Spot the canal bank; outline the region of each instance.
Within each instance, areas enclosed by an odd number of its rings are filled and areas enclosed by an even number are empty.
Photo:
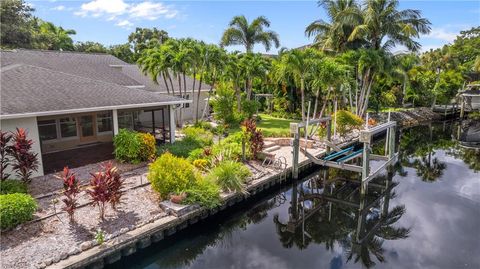
[[[480,152],[463,148],[451,139],[457,128],[456,122],[434,123],[401,130],[400,151],[400,161],[392,174],[377,179],[375,183],[391,182],[393,186],[382,191],[373,186],[369,191],[370,197],[363,205],[375,204],[364,218],[358,218],[358,208],[351,205],[362,206],[354,185],[339,182],[339,178],[349,178],[350,174],[346,174],[337,169],[329,169],[329,176],[316,178],[302,177],[297,184],[290,183],[285,188],[266,194],[264,199],[253,202],[242,208],[236,207],[227,214],[186,230],[144,251],[139,251],[132,257],[108,267],[117,269],[242,268],[393,268],[478,268],[480,264],[476,254],[480,249],[477,233],[479,222],[480,184]],[[330,185],[337,199],[348,202],[303,201],[312,193],[330,192]],[[363,231],[367,239],[356,240],[358,231]],[[385,220],[380,219],[382,208],[388,208]],[[326,179],[327,185],[321,184]]]
[[[84,248],[81,246],[82,252],[73,253],[66,257],[62,257],[59,262],[52,264],[47,264],[51,268],[78,268],[87,267],[98,268],[102,267],[106,264],[110,264],[132,254],[138,249],[145,248],[152,244],[160,241],[167,236],[171,235],[203,219],[213,216],[218,212],[226,209],[247,199],[244,195],[231,193],[222,195],[223,203],[220,207],[209,210],[203,209],[196,206],[181,206],[165,202],[161,202],[161,206],[167,215],[160,218],[153,218],[127,230],[123,229],[119,231],[114,237],[108,237],[106,242],[99,246],[94,240],[89,242],[89,246]],[[289,179],[292,173],[291,168],[291,146],[283,146],[278,150],[277,154],[284,157],[289,161],[286,170],[273,170],[263,176],[257,177],[246,187],[252,196],[279,184],[282,181]],[[303,154],[300,159],[300,173],[303,173],[314,166]],[[412,123],[409,117],[403,116],[395,117],[399,119],[402,125]],[[336,141],[342,148],[353,141],[356,137],[350,137],[348,142]],[[324,149],[318,149],[313,153],[319,157],[324,154]],[[426,119],[427,115],[431,118],[435,115],[425,112],[422,119]],[[415,113],[407,113],[413,115],[422,114],[420,110]],[[418,123],[421,117],[415,117]],[[403,115],[400,112],[393,115]],[[388,113],[383,113],[384,118]],[[383,119],[380,117],[377,123]]]
[[[166,237],[170,236],[196,223],[200,220],[206,219],[232,206],[242,202],[251,197],[236,192],[222,196],[223,201],[221,206],[211,209],[200,208],[197,206],[173,206],[169,209],[165,208],[170,215],[154,221],[120,235],[119,236],[100,245],[95,246],[76,255],[71,256],[66,259],[47,267],[52,269],[69,268],[103,268],[105,265],[114,263],[136,252],[137,250],[147,248],[153,243],[157,243],[161,241]],[[248,193],[252,197],[262,193],[279,184],[291,180],[292,171],[292,167],[290,166],[283,171],[272,175],[268,175],[252,181],[247,188]],[[299,163],[299,173],[302,175],[307,174],[317,167],[307,159]],[[317,155],[320,157],[324,154]]]

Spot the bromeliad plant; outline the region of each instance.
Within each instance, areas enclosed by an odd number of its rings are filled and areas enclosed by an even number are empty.
[[[69,216],[70,222],[74,223],[74,214],[76,209],[78,205],[77,200],[77,196],[80,192],[80,188],[79,183],[74,173],[71,172],[68,167],[64,167],[63,172],[60,178],[63,180],[63,193],[64,197],[62,200],[65,204],[63,208]]]
[[[258,153],[263,149],[264,143],[262,131],[259,129],[257,129],[256,123],[254,119],[247,119],[242,123],[242,127],[244,135],[245,135],[245,139],[247,139],[249,143],[248,144],[249,146],[254,159],[256,159]]]
[[[10,175],[5,172],[6,169],[9,165],[9,161],[8,156],[11,152],[12,146],[8,145],[11,139],[12,139],[12,135],[6,132],[4,132],[0,130],[0,180],[3,181],[7,179]]]
[[[13,165],[13,169],[17,171],[17,176],[25,183],[29,183],[31,180],[31,176],[33,171],[37,171],[38,167],[38,161],[37,154],[31,151],[33,142],[32,140],[27,138],[27,133],[25,129],[21,128],[17,128],[13,136],[13,144],[11,147],[11,155],[15,160]]]
[[[103,167],[104,171],[102,171],[92,174],[91,173],[92,177],[90,181],[90,185],[86,192],[89,194],[94,206],[98,206],[101,220],[104,220],[105,210],[106,204],[109,203],[111,204],[113,209],[116,209],[116,207],[120,202],[122,194],[123,181],[117,171],[116,167],[113,167],[111,163],[109,163]]]

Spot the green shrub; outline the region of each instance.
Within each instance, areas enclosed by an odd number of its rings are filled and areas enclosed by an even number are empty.
[[[152,134],[148,133],[138,133],[137,135],[139,136],[142,143],[142,149],[140,153],[140,159],[143,161],[153,160],[155,158],[156,152],[156,142],[155,138]]]
[[[476,111],[472,112],[471,111],[468,115],[468,119],[476,120],[480,120],[480,112]]]
[[[213,135],[210,131],[195,127],[187,127],[182,129],[182,131],[185,135],[185,140],[194,141],[198,142],[199,145],[203,147],[208,146],[213,144]]]
[[[37,208],[36,202],[30,195],[21,193],[16,193],[12,194],[8,194],[0,195],[0,223],[1,229],[8,229],[13,228],[18,225],[32,219],[33,215]]]
[[[212,148],[212,155],[217,157],[220,155],[222,156],[222,160],[237,160],[241,159],[242,155],[242,142],[243,136],[242,132],[237,132],[230,135],[216,144]],[[251,156],[248,145],[246,145],[246,155]]]
[[[4,194],[21,193],[27,193],[27,185],[23,182],[19,180],[5,180],[0,182],[0,194]]]
[[[210,122],[204,121],[199,121],[193,125],[194,127],[199,128],[210,131],[214,132],[212,131],[215,129],[211,124]]]
[[[208,169],[209,165],[209,160],[205,159],[195,159],[192,164],[199,170],[202,171],[206,171]]]
[[[259,102],[255,100],[251,100],[243,99],[241,103],[242,115],[243,113],[242,117],[246,119],[250,119],[254,116],[253,115],[257,113],[257,109],[259,108],[260,104]]]
[[[341,135],[345,135],[348,132],[354,129],[358,129],[361,128],[364,122],[360,117],[348,111],[342,110],[338,110],[334,116],[335,119],[336,117],[336,125],[337,130]]]
[[[202,147],[198,142],[198,141],[188,139],[184,139],[171,144],[167,144],[163,145],[159,148],[157,152],[160,154],[162,154],[166,152],[169,152],[177,157],[188,158],[191,152]]]
[[[190,204],[194,204],[196,203],[202,206],[209,208],[213,208],[221,204],[220,194],[220,190],[219,186],[212,181],[207,179],[202,178],[197,180],[196,184],[190,189],[186,190],[187,196],[184,203]]]
[[[160,194],[162,199],[167,199],[171,193],[178,194],[184,192],[195,184],[198,176],[195,171],[194,167],[185,159],[177,157],[167,152],[162,155],[149,165],[149,172],[147,178],[151,182],[152,188]]]
[[[234,90],[228,85],[223,84],[219,84],[216,90],[216,96],[211,100],[211,104],[213,108],[214,113],[214,117],[219,120],[226,124],[238,124],[239,122],[238,116],[235,114],[236,108],[236,99]]]
[[[224,191],[228,191],[245,192],[245,184],[247,179],[251,174],[250,170],[242,164],[234,161],[224,161],[216,167],[212,169],[207,177],[217,183]]]
[[[191,162],[195,161],[195,160],[204,158],[204,149],[202,148],[199,148],[192,150],[189,154],[187,159]]]
[[[113,140],[115,149],[114,152],[116,159],[122,162],[126,162],[137,163],[141,162],[142,147],[143,143],[141,137],[137,135],[137,132],[124,129],[120,129],[119,133],[114,136]]]

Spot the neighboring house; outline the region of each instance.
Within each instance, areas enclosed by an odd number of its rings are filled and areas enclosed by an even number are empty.
[[[475,110],[480,111],[480,84],[469,84],[468,86],[467,84],[467,89],[463,91],[459,94],[461,102],[460,102],[466,111],[470,111]]]
[[[16,50],[14,51],[1,51],[0,126],[2,131],[13,131],[17,128],[25,128],[28,132],[28,137],[34,141],[33,150],[39,155],[40,167],[34,177],[59,170],[66,166],[74,167],[111,158],[113,150],[112,139],[121,127],[152,133],[159,142],[174,142],[175,135],[175,115],[181,106],[191,105],[191,100],[165,94],[148,84],[148,79],[140,81],[141,71],[136,78],[124,70],[136,68],[110,55],[51,51]]]

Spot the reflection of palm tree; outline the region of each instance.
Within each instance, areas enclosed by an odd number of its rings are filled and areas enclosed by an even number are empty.
[[[385,261],[383,245],[384,240],[395,240],[407,238],[410,231],[409,229],[401,227],[392,227],[401,217],[406,211],[404,206],[396,206],[383,217],[379,215],[376,216],[367,220],[364,225],[366,231],[371,231],[375,228],[375,231],[359,242],[355,240],[349,240],[342,242],[342,246],[344,247],[348,261],[352,259],[355,255],[354,262],[361,261],[364,266],[368,268],[374,266],[375,264],[371,257],[372,254],[378,261],[383,262]]]
[[[396,185],[389,181],[386,191],[369,190],[368,201],[372,201],[381,196],[385,197],[382,210],[383,214],[371,213],[378,212],[378,209],[360,213],[357,208],[340,203],[327,202],[322,199],[313,199],[314,206],[308,209],[304,208],[304,213],[296,217],[292,213],[288,223],[282,223],[277,215],[273,218],[280,241],[285,248],[296,246],[300,249],[306,248],[310,243],[324,244],[327,250],[333,250],[334,243],[339,243],[344,249],[348,260],[360,261],[364,266],[369,267],[375,265],[373,257],[381,262],[385,261],[383,245],[384,240],[395,240],[408,237],[409,229],[401,227],[393,227],[405,212],[405,206],[398,206],[388,211],[389,200],[395,196],[392,190]],[[390,180],[393,175],[393,171],[390,177],[376,178],[375,183],[379,185],[386,184],[385,180]],[[315,212],[303,221],[303,230],[301,220],[302,216],[307,216],[311,212]],[[339,198],[338,193],[334,193],[328,196]],[[300,193],[300,201],[310,196],[304,196]],[[335,207],[335,210],[330,210],[330,205]]]
[[[432,151],[425,156],[422,156],[421,159],[418,159],[414,161],[414,165],[417,170],[417,175],[421,177],[423,181],[429,182],[433,182],[443,174],[443,170],[446,168],[446,164],[442,162],[440,162],[435,156],[432,160]]]

